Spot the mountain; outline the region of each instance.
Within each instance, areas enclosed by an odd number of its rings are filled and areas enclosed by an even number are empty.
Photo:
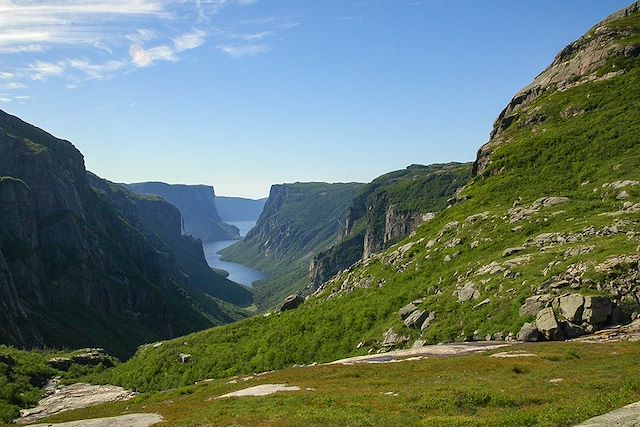
[[[432,220],[435,213],[444,209],[447,205],[447,200],[471,178],[471,164],[450,163],[426,166],[412,165],[403,170],[392,172],[379,177],[364,187],[352,202],[348,209],[341,239],[330,248],[317,254],[313,259],[309,271],[311,286],[307,292],[314,292],[317,286],[359,261],[380,252],[408,235],[423,223]]]
[[[160,197],[177,207],[182,215],[185,234],[190,235],[205,242],[227,240],[234,240],[240,238],[239,230],[234,226],[224,223],[220,217],[216,208],[217,200],[213,187],[202,185],[179,185],[156,182],[146,182],[142,183],[124,184],[129,190],[142,195],[152,195]]]
[[[132,359],[111,371],[105,379],[147,391],[191,384],[201,379],[272,370],[295,364],[307,364],[428,343],[484,339],[499,340],[516,338],[550,340],[591,333],[609,324],[624,323],[640,314],[640,173],[640,6],[639,2],[605,20],[562,51],[534,83],[515,96],[500,115],[488,143],[478,152],[472,180],[457,193],[450,207],[435,215],[407,238],[331,279],[297,309],[254,318],[191,335],[187,346],[182,339],[165,342],[160,348],[142,348]],[[182,351],[193,355],[192,365],[165,364]],[[165,367],[162,379],[145,372],[156,372],[159,366]],[[615,358],[602,358],[614,368]],[[525,423],[545,423],[542,418]]]
[[[257,200],[235,197],[216,196],[216,206],[223,221],[227,222],[250,221],[257,221],[257,220],[262,212],[267,199],[266,198]]]
[[[341,226],[345,220],[346,208],[364,184],[354,183],[328,184],[324,183],[295,183],[272,186],[269,197],[255,227],[247,235],[243,240],[222,251],[224,259],[244,264],[263,271],[271,276],[270,280],[254,283],[253,287],[256,303],[263,308],[268,308],[280,302],[287,296],[304,288],[307,284],[308,265],[314,253],[329,246],[338,239]]]
[[[160,199],[141,197],[87,173],[82,155],[70,142],[59,139],[0,110],[0,196],[0,287],[1,301],[0,342],[21,347],[103,347],[119,356],[128,356],[141,343],[173,337],[242,318],[244,314],[235,306],[251,304],[251,296],[248,290],[215,274],[206,266],[200,242],[181,235],[181,216],[175,207]]]

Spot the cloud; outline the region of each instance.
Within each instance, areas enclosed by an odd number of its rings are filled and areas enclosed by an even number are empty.
[[[66,63],[67,68],[75,69],[84,73],[87,78],[94,80],[104,80],[112,77],[115,72],[125,67],[127,62],[115,60],[111,60],[104,63],[96,64],[84,59],[68,59]]]
[[[267,52],[271,49],[267,46],[263,45],[229,45],[221,44],[217,46],[219,50],[233,57],[238,58],[250,56],[255,56],[262,53]]]
[[[194,49],[204,44],[205,40],[205,34],[203,31],[197,30],[196,31],[182,35],[173,39],[174,48],[178,52]]]
[[[5,85],[1,85],[2,89],[6,90],[10,90],[25,89],[27,86],[25,84],[17,82],[12,82]]]
[[[29,65],[28,72],[33,80],[45,80],[49,77],[62,75],[64,72],[64,66],[60,64],[53,63],[40,61],[37,61]]]

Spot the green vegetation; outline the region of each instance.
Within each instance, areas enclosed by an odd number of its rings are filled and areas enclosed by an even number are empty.
[[[413,236],[328,283],[321,294],[291,312],[251,319],[168,342],[158,348],[140,350],[135,357],[100,379],[144,390],[157,390],[188,385],[198,380],[268,370],[361,354],[379,349],[383,333],[391,327],[412,340],[420,337],[430,343],[480,338],[498,333],[514,335],[528,318],[519,317],[518,310],[524,299],[575,264],[586,265],[585,277],[602,281],[573,290],[593,294],[616,277],[601,278],[594,267],[614,256],[637,254],[640,249],[638,213],[622,207],[640,203],[640,186],[625,186],[626,200],[618,200],[620,191],[604,185],[617,180],[638,180],[640,167],[640,100],[636,95],[640,87],[640,59],[636,59],[634,66],[618,77],[584,84],[562,92],[549,91],[522,110],[506,131],[505,139],[509,141],[493,149],[489,169],[469,183],[458,199],[465,200],[440,213],[434,220],[420,227]],[[404,327],[398,315],[398,308],[418,298],[423,298],[422,309],[436,312],[436,318],[425,332]],[[514,201],[527,208],[538,198],[551,196],[568,197],[569,202],[535,211],[520,220],[509,221]],[[575,238],[575,242],[541,248],[530,242],[545,232]],[[472,281],[479,293],[478,300],[460,303],[455,294],[466,281]],[[481,273],[481,268],[495,262],[501,266],[500,274]],[[193,363],[186,365],[176,363],[178,353],[192,353]],[[517,256],[502,257],[504,249],[526,245]],[[569,250],[588,246],[588,251],[570,256]],[[528,120],[535,115],[545,118],[541,121]]]
[[[356,183],[334,184],[318,183],[296,183],[273,186],[268,200],[255,228],[240,242],[231,246],[223,251],[224,259],[244,264],[263,271],[272,277],[268,280],[254,284],[255,301],[261,309],[271,308],[279,303],[287,296],[304,288],[308,282],[307,278],[308,266],[314,253],[329,246],[336,241],[345,219],[346,208],[364,184]]]
[[[640,346],[636,343],[602,344],[546,343],[501,349],[491,352],[522,351],[533,353],[534,357],[498,358],[486,354],[377,365],[360,365],[350,366],[332,365],[289,369],[251,378],[225,379],[191,385],[164,392],[144,394],[133,401],[104,405],[63,414],[46,421],[55,422],[116,415],[134,412],[159,412],[171,426],[216,425],[292,425],[480,426],[571,426],[586,419],[612,410],[640,399]],[[281,393],[264,397],[250,397],[215,400],[217,396],[260,384],[283,384],[300,387],[301,391]]]
[[[72,365],[68,372],[60,371],[51,367],[47,364],[48,360],[55,357],[71,357],[80,352],[44,351],[24,351],[0,345],[0,422],[8,422],[18,417],[20,409],[34,406],[43,395],[43,388],[52,377],[60,377],[61,382],[71,382],[81,376],[99,373],[105,369],[104,365],[88,366]]]

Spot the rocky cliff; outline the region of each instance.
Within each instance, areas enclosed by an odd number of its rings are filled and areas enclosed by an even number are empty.
[[[305,288],[309,261],[316,251],[326,248],[339,238],[345,219],[346,208],[364,184],[355,183],[337,184],[315,183],[296,183],[272,186],[269,197],[255,227],[248,234],[244,240],[223,251],[225,259],[246,264],[264,271],[272,276],[271,280],[254,285],[257,303],[267,306],[279,303],[287,294]]]
[[[317,286],[362,259],[366,259],[380,252],[399,240],[407,236],[420,225],[432,219],[436,212],[443,210],[447,205],[447,200],[454,195],[457,190],[467,183],[470,177],[471,164],[450,163],[427,166],[413,165],[403,170],[392,172],[379,177],[366,186],[350,205],[340,241],[327,250],[321,252],[314,256],[309,269],[310,287],[306,292],[313,292]]]
[[[0,179],[0,292],[7,297],[2,299],[4,320],[0,329],[0,342],[24,347],[39,346],[77,347],[102,346],[120,355],[126,355],[142,342],[175,336],[236,319],[239,313],[223,310],[216,302],[204,304],[200,302],[220,298],[236,304],[250,303],[249,291],[212,273],[208,276],[195,274],[193,269],[184,268],[188,258],[203,258],[200,243],[184,241],[179,250],[177,242],[180,237],[180,213],[166,202],[142,200],[121,195],[119,201],[102,191],[96,192],[90,184],[81,154],[67,141],[61,140],[6,113],[0,111],[0,174],[7,177]],[[209,297],[198,298],[193,288],[207,289]]]
[[[617,77],[625,73],[625,66],[631,65],[633,58],[640,56],[640,42],[633,37],[635,30],[625,25],[606,25],[614,22],[618,22],[640,11],[640,1],[633,4],[613,14],[589,30],[583,37],[567,46],[556,56],[551,65],[535,78],[533,82],[518,92],[496,119],[489,141],[479,149],[473,170],[474,176],[485,172],[490,162],[491,153],[499,146],[510,141],[508,129],[513,123],[526,116],[522,126],[531,126],[543,123],[547,118],[545,114],[535,108],[535,101],[545,94],[558,91],[562,92],[589,83],[606,80]],[[569,108],[561,113],[567,117],[576,116],[585,112],[575,108]]]
[[[240,239],[239,230],[234,226],[224,223],[217,212],[215,191],[213,187],[204,185],[174,185],[158,182],[143,182],[145,183],[124,184],[127,188],[141,195],[152,195],[160,197],[178,208],[182,216],[183,221],[184,233],[199,239],[204,242]]]

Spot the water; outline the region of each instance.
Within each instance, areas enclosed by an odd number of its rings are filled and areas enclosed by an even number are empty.
[[[211,268],[220,269],[229,272],[228,279],[237,283],[250,287],[254,281],[267,279],[269,277],[264,273],[241,264],[220,260],[221,256],[218,252],[231,245],[237,242],[237,240],[231,240],[227,241],[222,241],[206,243],[203,247],[206,260]],[[256,221],[240,221],[236,222],[227,222],[237,227],[240,231],[242,237],[246,236],[249,230],[255,226]]]

